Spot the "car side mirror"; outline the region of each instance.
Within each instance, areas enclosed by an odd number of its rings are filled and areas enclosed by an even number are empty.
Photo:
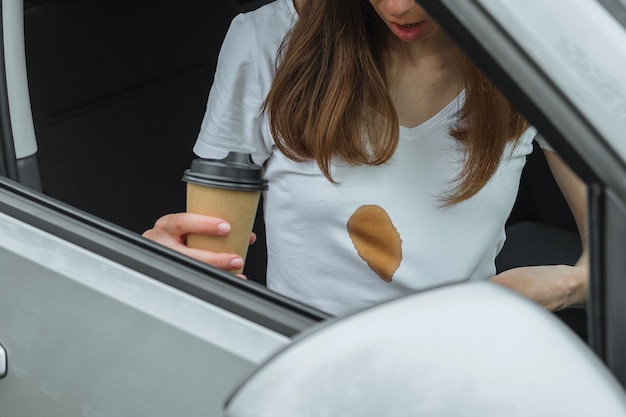
[[[486,417],[519,416],[626,416],[626,394],[619,383],[583,341],[554,316],[534,303],[499,285],[487,282],[469,282],[434,289],[389,302],[344,318],[328,322],[300,337],[258,369],[233,395],[224,408],[226,417],[423,416],[429,417],[471,415]]]

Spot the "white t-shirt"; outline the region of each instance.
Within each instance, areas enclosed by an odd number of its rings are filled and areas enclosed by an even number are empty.
[[[350,166],[337,162],[332,165],[332,174],[337,184],[330,183],[323,175],[315,162],[295,162],[288,159],[275,147],[266,117],[260,113],[260,107],[270,87],[275,70],[277,48],[297,17],[292,0],[278,0],[255,11],[237,16],[233,21],[223,45],[205,116],[194,152],[201,157],[223,158],[229,150],[251,152],[256,163],[264,165],[269,187],[264,196],[268,259],[267,284],[270,289],[333,314],[344,314],[418,290],[456,281],[487,279],[495,274],[494,260],[505,240],[504,226],[515,200],[526,157],[531,151],[535,129],[528,129],[515,146],[509,144],[499,168],[487,185],[473,198],[452,207],[442,207],[442,198],[461,168],[464,155],[461,145],[447,134],[455,121],[464,99],[463,93],[434,117],[417,127],[400,129],[400,142],[393,158],[382,166]]]

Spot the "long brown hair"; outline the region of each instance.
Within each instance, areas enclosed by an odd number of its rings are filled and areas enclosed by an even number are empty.
[[[382,165],[391,158],[398,144],[399,126],[397,114],[389,93],[385,71],[385,52],[391,46],[388,30],[367,0],[307,0],[298,10],[300,17],[281,45],[277,70],[272,86],[262,108],[269,113],[271,131],[281,152],[295,161],[316,160],[323,174],[334,183],[330,167],[333,158],[339,158],[352,165]],[[528,124],[484,74],[473,65],[469,58],[459,50],[462,84],[465,89],[466,99],[458,125],[450,134],[464,144],[466,157],[464,167],[450,193],[444,197],[446,204],[455,204],[472,197],[487,183],[497,169],[507,142],[519,137]]]

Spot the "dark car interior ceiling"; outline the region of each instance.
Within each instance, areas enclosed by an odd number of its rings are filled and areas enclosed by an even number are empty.
[[[253,10],[269,0],[241,0],[193,1],[189,0],[84,2],[80,0],[24,0],[26,59],[33,117],[38,147],[37,159],[44,193],[89,213],[138,233],[150,227],[160,215],[185,209],[185,186],[180,177],[193,157],[192,150],[203,114],[221,43],[231,20],[238,12]],[[509,221],[507,243],[497,261],[498,270],[524,265],[574,263],[581,251],[576,226],[540,152],[536,150],[528,159],[516,205]],[[260,211],[255,230],[262,238],[251,248],[245,273],[253,280],[261,283],[265,281],[265,259],[264,232]],[[583,338],[586,332],[585,316],[581,309],[558,313]]]

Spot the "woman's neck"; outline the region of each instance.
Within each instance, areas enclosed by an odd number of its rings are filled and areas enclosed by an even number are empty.
[[[402,44],[388,55],[388,80],[389,90],[397,112],[400,124],[406,127],[414,127],[428,120],[450,103],[462,90],[458,56],[459,52],[455,45],[446,37],[438,39],[428,39],[428,42],[413,44]]]

